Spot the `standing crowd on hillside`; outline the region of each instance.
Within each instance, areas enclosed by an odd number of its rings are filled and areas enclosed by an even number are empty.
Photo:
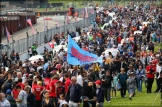
[[[77,107],[81,106],[86,107],[103,107],[105,103],[113,103],[113,99],[117,97],[126,98],[133,101],[133,97],[136,97],[136,93],[146,93],[150,94],[154,91],[156,93],[160,91],[162,84],[162,47],[160,47],[155,52],[156,45],[160,44],[162,40],[162,7],[155,7],[148,5],[134,5],[133,3],[125,7],[115,6],[109,9],[103,9],[97,12],[96,19],[92,21],[93,28],[85,27],[82,32],[79,26],[76,30],[81,38],[76,42],[82,49],[98,55],[104,59],[102,63],[85,64],[81,66],[77,66],[69,65],[67,61],[67,53],[63,48],[55,53],[50,52],[44,47],[44,59],[39,59],[33,62],[27,60],[23,63],[21,60],[18,53],[12,52],[9,57],[7,53],[2,55],[3,59],[3,65],[0,69],[0,107]],[[70,34],[72,38],[76,36],[75,32],[68,32],[68,34],[57,34],[52,37],[58,45],[62,42],[67,43],[67,38]],[[37,54],[36,47],[34,44],[28,51],[30,56]],[[155,81],[157,89],[153,91],[152,86]],[[142,88],[143,83],[147,89],[147,92],[144,92]],[[110,51],[114,49],[118,49],[117,54]],[[101,30],[100,25],[106,25]],[[120,96],[117,96],[117,91],[120,91]],[[114,12],[113,16],[108,15]],[[10,68],[7,71],[6,67]]]

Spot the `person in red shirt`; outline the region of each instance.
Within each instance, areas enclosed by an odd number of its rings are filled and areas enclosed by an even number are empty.
[[[16,85],[20,85],[23,90],[24,90],[25,86],[26,85],[22,84],[22,79],[20,79],[22,78],[18,79],[18,84]]]
[[[120,36],[118,36],[118,43],[120,43],[122,39],[122,37]]]
[[[35,96],[36,100],[36,107],[41,107],[41,95],[43,91],[43,87],[41,85],[43,84],[40,82],[38,82],[37,85],[36,84],[33,88],[33,92]]]
[[[13,87],[12,93],[15,100],[16,98],[17,100],[17,98],[19,94],[19,93],[16,89],[16,84],[13,84],[12,88]]]
[[[71,81],[68,74],[65,74],[64,79],[65,77],[65,93],[67,94],[69,86],[70,86],[71,82]]]
[[[154,66],[152,62],[151,61],[147,67],[146,67],[147,81],[147,93],[153,93],[151,92],[152,88],[152,85],[154,81],[154,75],[156,71],[156,67]]]
[[[44,78],[44,86],[47,91],[47,89],[51,81],[51,77],[50,79],[51,75],[49,72],[46,76],[46,78]]]
[[[56,92],[55,89],[56,89],[55,84],[57,83],[58,79],[57,75],[53,75],[55,76],[53,77],[51,83],[49,85],[49,90],[47,90],[49,93],[51,98],[54,100],[56,106],[58,103]]]

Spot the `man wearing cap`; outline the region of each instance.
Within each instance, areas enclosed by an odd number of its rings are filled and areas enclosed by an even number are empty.
[[[96,90],[97,100],[97,104],[96,102],[97,107],[103,107],[104,99],[104,91],[102,87],[101,86],[101,82],[102,81],[98,80],[94,83],[96,84]]]
[[[147,85],[148,83],[147,88],[147,93],[153,93],[151,92],[152,90],[152,85],[154,81],[154,76],[156,69],[155,65],[154,67],[152,62],[150,62],[148,66],[146,67],[147,81]]]
[[[15,100],[12,96],[11,94],[11,90],[9,88],[6,92],[7,97],[5,98],[10,102],[10,106],[13,107],[17,107],[16,101]]]

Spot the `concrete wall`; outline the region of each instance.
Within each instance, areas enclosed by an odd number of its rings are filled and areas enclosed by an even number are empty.
[[[50,47],[47,43],[45,44],[44,44],[38,47],[37,50],[37,51],[39,55],[44,52],[44,46],[50,51],[54,50],[51,48]],[[22,53],[20,56],[20,58],[23,62],[27,59],[29,59],[29,57],[28,52],[24,52],[26,53]]]

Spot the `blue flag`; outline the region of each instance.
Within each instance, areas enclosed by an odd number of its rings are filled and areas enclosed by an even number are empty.
[[[102,58],[97,56],[97,55],[90,53],[87,51],[81,49],[78,45],[70,36],[69,34],[68,36],[68,55],[67,60],[69,64],[74,65],[80,65],[93,63],[97,62],[102,63]]]

